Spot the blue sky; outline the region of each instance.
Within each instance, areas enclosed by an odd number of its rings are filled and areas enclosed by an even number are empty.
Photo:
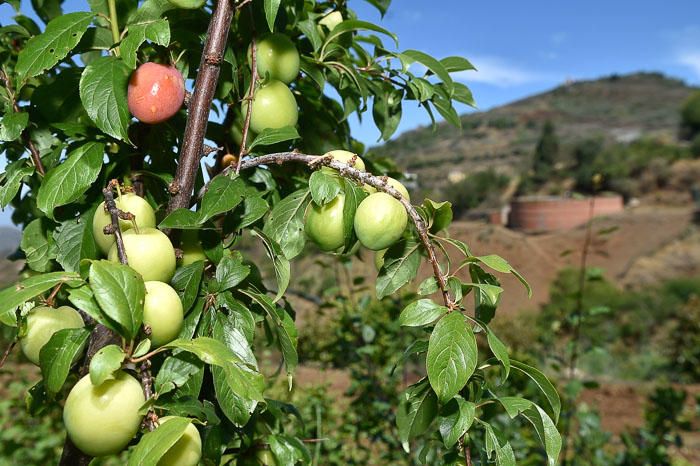
[[[372,6],[361,0],[350,0],[350,6],[356,10],[360,18],[378,23],[400,36],[400,49],[418,49],[439,57],[461,55],[469,58],[479,71],[463,72],[454,77],[471,87],[479,108],[486,109],[554,87],[567,79],[589,79],[611,74],[639,71],[660,71],[700,86],[700,0],[678,0],[667,2],[644,0],[589,0],[585,2],[568,2],[551,0],[486,2],[459,0],[396,0],[383,20]],[[404,108],[404,117],[398,133],[430,122],[426,114],[409,103]],[[362,125],[352,122],[356,137],[366,143],[374,145],[379,135],[368,114]],[[12,22],[12,8],[5,4],[0,6],[0,24]],[[65,3],[67,11],[85,8],[86,1],[69,0]],[[0,224],[8,224],[8,211],[0,214]],[[460,112],[468,111],[467,107],[461,107]],[[5,164],[0,155],[0,167]]]

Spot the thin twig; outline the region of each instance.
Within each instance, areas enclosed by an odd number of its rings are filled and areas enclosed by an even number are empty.
[[[119,224],[120,215],[120,211],[117,207],[115,202],[113,189],[118,185],[118,180],[111,180],[106,188],[103,189],[103,194],[105,201],[105,208],[110,215],[111,219],[111,224],[105,227],[105,233],[110,233],[114,235],[117,247],[118,257],[121,264],[128,265],[128,261]]]
[[[434,247],[428,236],[428,231],[425,223],[418,212],[408,199],[404,198],[397,190],[387,183],[387,178],[373,175],[359,170],[348,164],[335,160],[330,157],[322,157],[294,152],[280,152],[247,159],[241,162],[240,169],[244,170],[263,165],[281,164],[291,162],[303,163],[315,170],[323,166],[328,166],[337,170],[341,176],[373,187],[394,197],[403,205],[414,224],[428,256],[428,261],[432,264],[433,273],[440,289],[446,306],[451,309],[455,309],[456,305],[450,294],[447,284],[447,278],[440,268]],[[232,167],[228,167],[222,171],[221,175],[226,175],[232,171]],[[207,184],[201,192],[205,192]]]
[[[203,144],[209,117],[209,113],[219,76],[220,66],[230,27],[233,11],[231,0],[219,0],[216,4],[209,27],[191,101],[188,110],[188,116],[177,169],[171,188],[172,196],[169,203],[167,211],[171,212],[179,208],[189,208],[193,189],[196,176],[199,170]]]
[[[27,127],[21,132],[22,141],[29,150],[32,161],[37,171],[42,176],[44,176],[46,172],[42,162],[40,154],[36,147],[32,141]],[[0,78],[4,83],[12,104],[13,109],[15,113],[19,113],[21,111],[16,101],[14,91],[12,87],[12,83],[4,69],[0,69]]]
[[[141,383],[146,400],[150,400],[153,396],[152,386],[153,382],[153,378],[151,372],[151,362],[148,360],[144,360],[139,369],[139,374]],[[158,422],[158,417],[153,408],[150,408],[144,419],[143,423],[148,430],[151,431],[155,430]]]
[[[55,298],[62,286],[63,284],[62,282],[55,285],[53,289],[49,296],[48,296],[46,300],[46,304],[51,307],[55,306],[54,305]]]
[[[236,167],[236,173],[240,172],[242,159],[248,153],[247,142],[250,126],[255,89],[257,78],[257,44],[254,30],[251,45],[251,79],[249,89],[246,97],[247,101],[246,113],[242,130],[242,137],[240,151]],[[255,24],[252,20],[250,24]]]
[[[1,369],[4,365],[7,359],[15,346],[17,342],[17,338],[15,338],[10,344],[7,348],[3,354],[2,358],[0,360],[0,367]]]

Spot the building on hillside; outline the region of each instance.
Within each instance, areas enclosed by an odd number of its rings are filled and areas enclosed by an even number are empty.
[[[592,198],[570,198],[550,196],[527,196],[515,198],[511,203],[508,218],[508,227],[527,232],[540,232],[557,231],[571,229],[584,224],[591,219],[590,204]],[[593,217],[605,216],[623,212],[624,204],[622,196],[616,194],[607,196],[596,196],[593,200]]]

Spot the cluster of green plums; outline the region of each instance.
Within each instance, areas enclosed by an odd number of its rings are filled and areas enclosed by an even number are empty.
[[[401,238],[406,228],[408,220],[407,211],[399,200],[384,192],[377,192],[375,188],[365,184],[364,188],[369,194],[360,204],[355,213],[353,227],[359,242],[368,249],[379,252],[378,257],[382,258],[382,252]],[[324,205],[320,205],[312,201],[307,208],[305,222],[305,230],[307,237],[317,244],[320,249],[327,252],[339,251],[344,247],[346,238],[346,229],[344,216],[345,194],[338,194],[332,201]],[[341,162],[354,164],[355,168],[361,171],[365,170],[365,163],[353,153],[343,150],[336,150],[325,154]],[[386,182],[399,192],[403,198],[410,202],[409,193],[399,181],[388,177]],[[335,171],[325,166],[322,170]]]
[[[150,330],[151,347],[163,346],[177,337],[183,325],[183,306],[178,294],[168,283],[173,276],[178,262],[170,239],[155,227],[156,221],[154,210],[146,200],[132,193],[125,192],[114,201],[118,208],[133,215],[133,220],[119,220],[125,250],[130,267],[140,273],[144,280],[146,291],[144,305],[143,322]],[[64,405],[63,420],[69,437],[80,450],[89,455],[97,457],[115,454],[123,450],[139,431],[143,417],[139,412],[146,400],[140,383],[126,372],[120,370],[110,379],[95,387],[89,375],[82,377],[71,390]],[[71,306],[36,306],[26,315],[26,330],[20,339],[20,346],[25,356],[33,363],[39,365],[41,350],[53,334],[63,329],[84,327],[84,322],[80,314]],[[201,438],[195,426],[190,423],[184,434],[159,462],[160,466],[169,465],[195,466],[201,457]],[[93,218],[92,229],[97,248],[112,261],[119,262],[114,234],[104,234],[104,227],[111,224],[111,217],[102,202],[98,207]],[[178,264],[185,265],[206,258],[196,237],[183,235],[182,247],[183,256]],[[170,418],[162,417],[159,422],[167,422]]]

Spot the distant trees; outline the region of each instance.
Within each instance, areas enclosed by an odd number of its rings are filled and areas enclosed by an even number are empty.
[[[456,218],[464,217],[468,210],[475,208],[488,201],[490,204],[496,204],[502,193],[507,186],[510,180],[508,176],[489,169],[489,170],[473,173],[463,180],[449,186],[449,191],[446,195],[447,199],[451,202],[453,211]]]
[[[684,104],[681,110],[682,129],[683,135],[690,139],[700,134],[700,91],[696,91]]]
[[[547,181],[553,171],[554,165],[558,159],[560,148],[559,140],[556,134],[555,127],[551,120],[547,120],[544,124],[540,138],[535,150],[533,161],[533,181],[537,184],[541,184]]]

